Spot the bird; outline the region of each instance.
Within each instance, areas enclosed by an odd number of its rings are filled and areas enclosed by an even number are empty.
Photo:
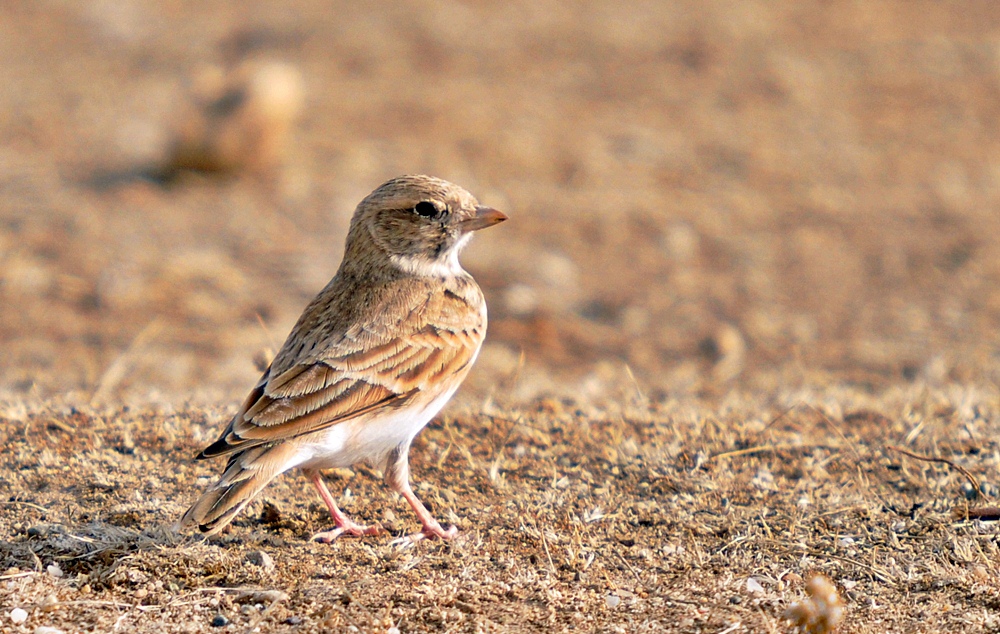
[[[165,162],[158,171],[162,180],[169,181],[184,171],[220,174],[230,174],[242,171],[262,175],[275,171],[285,160],[291,141],[292,132],[304,109],[305,91],[301,72],[294,65],[274,60],[251,60],[241,64],[228,73],[216,66],[206,66],[197,74],[189,98],[183,101],[171,128],[172,141]]]
[[[404,175],[385,182],[359,203],[350,222],[343,258],[336,274],[307,306],[276,355],[216,441],[197,454],[196,459],[229,457],[220,479],[208,487],[179,520],[179,529],[196,526],[206,535],[218,534],[275,477],[297,467],[311,481],[328,509],[335,526],[312,537],[327,544],[343,536],[377,535],[382,527],[357,524],[339,509],[320,471],[366,462],[382,469],[387,485],[405,499],[421,523],[421,530],[402,539],[412,543],[425,538],[452,539],[459,533],[455,526],[444,529],[414,493],[410,485],[408,453],[413,439],[457,391],[479,354],[487,328],[487,311],[483,291],[459,262],[459,254],[475,232],[507,220],[505,213],[480,204],[468,191],[448,181],[424,175]]]

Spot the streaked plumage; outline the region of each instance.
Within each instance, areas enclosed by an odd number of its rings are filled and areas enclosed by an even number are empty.
[[[276,476],[295,467],[303,469],[319,490],[338,528],[316,537],[328,541],[342,534],[369,534],[378,531],[354,524],[335,506],[318,469],[346,467],[364,460],[383,466],[387,482],[411,504],[424,526],[419,536],[452,537],[457,531],[442,529],[413,494],[409,486],[407,454],[412,439],[451,397],[474,363],[486,331],[486,305],[480,288],[458,262],[458,253],[473,232],[506,219],[499,211],[480,206],[470,193],[446,181],[424,176],[405,176],[386,182],[360,203],[352,219],[343,261],[336,275],[306,309],[271,364],[217,441],[197,457],[230,456],[224,473],[181,518],[181,526],[197,525],[203,532],[214,533],[225,527],[254,496]]]

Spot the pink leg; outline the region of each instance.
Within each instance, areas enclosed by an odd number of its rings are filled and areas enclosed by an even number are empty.
[[[407,482],[406,486],[398,491],[410,505],[418,517],[422,525],[422,531],[409,536],[409,539],[414,542],[424,538],[437,538],[445,540],[451,539],[457,536],[459,530],[454,525],[450,526],[447,530],[443,529],[439,523],[430,513],[423,504],[412,491]]]
[[[396,541],[400,542],[413,543],[425,538],[435,538],[446,540],[456,537],[458,533],[457,527],[451,526],[446,530],[442,528],[438,521],[433,517],[421,501],[416,497],[409,483],[408,452],[409,448],[408,444],[396,449],[390,454],[385,471],[385,477],[391,488],[400,494],[409,504],[422,524],[422,531]]]
[[[368,527],[355,523],[342,512],[336,504],[324,481],[321,473],[317,470],[304,470],[307,476],[316,488],[327,507],[336,525],[333,530],[320,532],[313,536],[312,540],[330,544],[342,535],[358,536],[378,534],[381,530],[379,526]]]

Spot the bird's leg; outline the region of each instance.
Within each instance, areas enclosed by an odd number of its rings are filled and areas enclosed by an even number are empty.
[[[447,540],[454,538],[458,533],[457,527],[451,526],[445,531],[413,492],[409,482],[409,469],[408,460],[409,442],[395,448],[388,457],[385,470],[385,479],[389,486],[406,500],[416,514],[422,525],[422,530],[396,541],[400,544],[404,543],[411,544],[425,538],[436,538]]]
[[[378,534],[381,530],[379,526],[367,527],[354,522],[339,509],[325,484],[322,474],[319,470],[305,470],[305,474],[315,486],[328,509],[336,525],[334,529],[318,533],[313,536],[312,540],[330,544],[342,535],[358,536]]]

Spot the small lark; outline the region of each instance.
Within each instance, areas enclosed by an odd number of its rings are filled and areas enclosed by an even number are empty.
[[[184,170],[223,174],[244,171],[263,175],[281,166],[287,155],[293,130],[304,109],[305,91],[302,75],[296,67],[283,62],[251,60],[240,65],[228,73],[217,67],[207,67],[200,72],[192,88],[192,94],[179,110],[171,130],[172,140],[166,161],[161,170],[163,178],[171,178]]]
[[[372,535],[380,529],[354,523],[337,506],[319,470],[348,467],[363,460],[384,468],[386,482],[408,502],[422,523],[422,531],[408,537],[412,542],[429,536],[448,540],[458,534],[455,526],[443,529],[412,491],[409,482],[408,450],[415,435],[433,418],[456,391],[478,355],[487,327],[486,305],[480,287],[461,266],[457,257],[475,231],[503,222],[505,214],[479,204],[471,194],[452,183],[427,176],[401,176],[385,183],[359,203],[351,222],[344,256],[338,272],[305,310],[271,364],[216,442],[204,449],[197,459],[226,455],[229,461],[222,475],[180,519],[181,526],[196,525],[207,534],[221,531],[275,476],[299,467],[317,488],[337,527],[313,537],[327,543],[342,535]]]

